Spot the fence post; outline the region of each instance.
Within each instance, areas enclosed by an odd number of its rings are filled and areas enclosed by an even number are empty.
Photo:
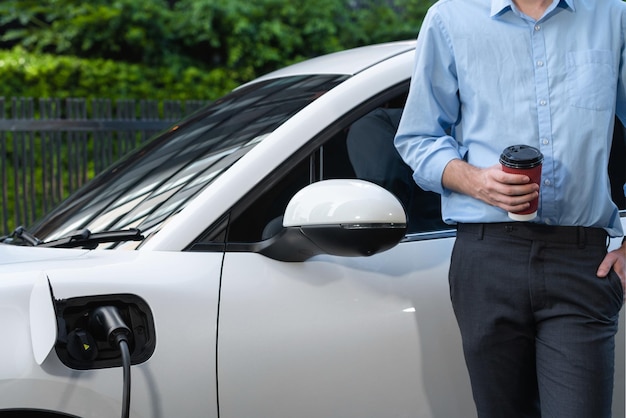
[[[114,161],[113,152],[113,132],[109,131],[94,131],[93,155],[94,171],[99,173]],[[110,99],[92,99],[92,119],[100,121],[112,121],[112,107]]]
[[[36,192],[33,167],[34,165],[35,145],[33,132],[13,132],[13,150],[12,148],[13,174],[14,182],[13,187],[14,199],[16,199],[14,217],[16,226],[34,220],[36,213]],[[32,120],[34,116],[34,108],[32,98],[12,98],[12,119],[24,121]]]
[[[42,195],[42,205],[44,213],[61,200],[63,196],[63,187],[62,176],[61,133],[57,131],[43,130],[40,132],[41,142],[41,155],[42,177],[41,181]],[[46,121],[61,120],[61,103],[59,99],[39,99],[39,119]]]

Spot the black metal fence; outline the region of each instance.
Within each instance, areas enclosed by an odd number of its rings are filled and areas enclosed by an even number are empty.
[[[17,98],[7,99],[0,98],[0,235],[7,234],[19,225],[29,225],[65,198],[74,190],[153,135],[206,104],[205,101],[180,101],[85,99],[45,99]]]

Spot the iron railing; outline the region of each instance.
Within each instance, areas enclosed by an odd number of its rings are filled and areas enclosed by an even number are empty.
[[[205,105],[205,101],[180,101],[85,99],[51,99],[16,98],[6,99],[0,97],[0,235],[7,234],[19,225],[29,225],[56,205],[84,183],[153,135],[171,125],[176,121]]]

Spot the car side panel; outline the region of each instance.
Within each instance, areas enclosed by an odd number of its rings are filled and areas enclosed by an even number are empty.
[[[65,299],[95,295],[134,294],[145,300],[152,311],[156,330],[156,348],[152,356],[144,363],[132,366],[131,417],[162,417],[187,416],[217,417],[217,398],[215,374],[216,323],[219,282],[222,254],[215,253],[140,252],[106,251],[95,250],[69,263],[47,263],[45,271],[56,299]],[[119,416],[122,406],[122,367],[92,370],[73,370],[64,365],[53,349],[40,367],[35,361],[30,338],[28,304],[33,285],[42,273],[35,262],[31,272],[12,272],[8,265],[0,276],[0,301],[3,330],[13,330],[0,351],[0,409],[27,408],[62,412],[79,416],[102,417]],[[6,328],[7,323],[13,323],[12,328]]]
[[[460,338],[452,312],[448,294],[447,270],[453,239],[444,238],[427,241],[403,243],[388,251],[371,257],[348,258],[319,256],[302,263],[279,262],[250,253],[227,253],[225,258],[219,326],[218,365],[220,416],[226,418],[249,416],[273,418],[288,417],[441,417],[470,416],[473,406],[468,378],[462,356]]]

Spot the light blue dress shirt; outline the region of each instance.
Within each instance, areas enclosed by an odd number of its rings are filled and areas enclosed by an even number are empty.
[[[555,225],[591,226],[605,228],[611,236],[623,235],[618,210],[612,201],[607,169],[615,115],[626,123],[626,4],[620,0],[555,0],[538,22],[521,13],[510,0],[441,0],[430,8],[418,36],[414,73],[407,102],[395,140],[396,147],[405,161],[413,168],[415,181],[422,187],[442,194],[442,217],[447,223],[466,222],[510,222],[506,212],[465,195],[444,189],[441,180],[444,169],[451,160],[460,158],[479,168],[498,164],[500,152],[509,145],[524,144],[538,148],[544,155],[538,216],[533,222]]]

